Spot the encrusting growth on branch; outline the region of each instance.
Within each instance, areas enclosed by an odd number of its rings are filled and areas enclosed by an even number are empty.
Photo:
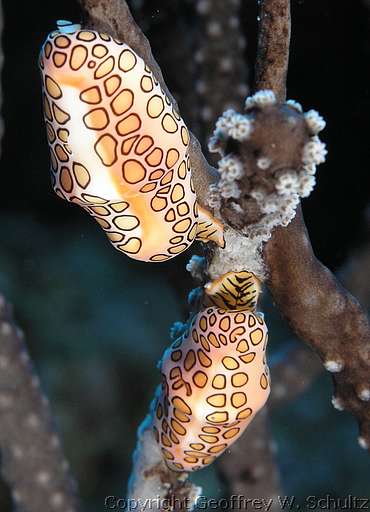
[[[80,509],[76,491],[76,485],[70,474],[68,464],[63,455],[60,441],[54,426],[48,401],[41,391],[39,380],[32,366],[23,338],[23,334],[14,323],[10,307],[5,301],[4,297],[0,295],[0,409],[1,423],[0,436],[1,468],[2,476],[11,489],[13,499],[17,510],[28,512],[40,512],[41,510],[71,512],[76,512]]]
[[[230,226],[243,232],[250,239],[260,238],[260,242],[265,242],[270,238],[273,228],[279,225],[287,226],[294,216],[300,197],[307,197],[314,188],[316,167],[325,161],[326,153],[325,145],[318,139],[317,134],[325,127],[325,123],[319,114],[312,110],[305,115],[292,103],[277,104],[274,92],[268,91],[260,91],[246,100],[246,114],[242,114],[229,110],[217,121],[215,131],[211,141],[211,149],[221,153],[223,157],[218,164],[221,179],[211,189],[211,203],[215,204],[215,197],[217,190],[223,200],[219,205],[220,213]]]
[[[222,158],[218,163],[219,181],[211,186],[208,195],[208,203],[227,224],[225,231],[226,248],[222,251],[215,251],[209,270],[211,277],[215,278],[224,271],[225,267],[235,270],[247,268],[264,281],[268,273],[262,254],[263,243],[268,242],[275,226],[287,226],[294,217],[300,197],[307,197],[311,192],[315,184],[316,166],[325,161],[326,153],[325,146],[316,135],[325,127],[325,122],[318,113],[312,110],[304,115],[300,105],[296,102],[277,103],[275,94],[270,90],[263,90],[246,99],[244,115],[229,109],[218,119],[214,133],[210,141],[210,150],[221,154]]]

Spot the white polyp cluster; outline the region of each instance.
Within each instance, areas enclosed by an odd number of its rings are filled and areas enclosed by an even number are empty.
[[[257,201],[261,211],[264,215],[258,223],[247,228],[246,235],[254,237],[260,237],[262,241],[266,241],[270,238],[272,229],[278,225],[287,226],[294,217],[300,198],[308,197],[314,189],[316,182],[315,174],[316,172],[316,166],[324,162],[327,154],[326,145],[320,141],[317,135],[325,126],[325,121],[316,111],[310,110],[304,115],[308,130],[312,136],[303,148],[302,159],[302,166],[298,169],[288,169],[277,173],[275,177],[275,192],[267,194],[261,189],[255,190],[251,192],[251,196]],[[285,103],[298,112],[303,112],[302,106],[297,102],[293,100],[289,100]],[[257,166],[262,170],[265,166],[257,162]]]
[[[270,167],[272,162],[271,161],[268,157],[259,157],[257,161],[257,167],[261,169],[261,170],[265,170],[269,168]]]
[[[241,192],[237,180],[241,179],[243,175],[243,166],[239,158],[230,154],[221,159],[218,164],[218,169],[220,176],[220,178],[217,184],[212,184],[209,189],[207,200],[209,206],[214,209],[219,209],[221,205],[221,198],[230,199],[239,199]]]
[[[243,166],[240,160],[236,156],[232,155],[228,155],[219,161],[218,169],[220,174],[220,179],[217,185],[220,195],[226,199],[233,198],[239,198],[241,192],[237,180],[241,179],[243,175]]]
[[[232,109],[227,109],[219,118],[216,123],[216,129],[214,135],[222,136],[224,138],[230,137],[236,140],[242,141],[246,140],[250,136],[252,129],[252,122],[250,118],[237,112]]]
[[[232,138],[241,142],[248,139],[252,130],[252,123],[250,119],[246,116],[238,114],[232,117],[232,125],[229,130],[229,134]]]
[[[302,159],[304,164],[313,164],[318,165],[325,162],[326,157],[327,153],[326,146],[317,136],[313,136],[307,143],[304,147],[303,152],[303,157]]]
[[[245,109],[248,110],[255,107],[262,107],[270,105],[274,105],[276,102],[276,96],[272,90],[260,90],[253,95],[246,98],[245,105]]]
[[[278,226],[287,226],[294,217],[300,198],[308,197],[314,189],[316,182],[316,166],[324,162],[327,154],[326,145],[316,136],[325,126],[325,121],[316,111],[311,109],[304,116],[308,132],[311,136],[303,148],[301,165],[297,168],[291,169],[284,169],[274,172],[272,168],[273,162],[269,157],[262,154],[256,161],[257,170],[255,172],[258,183],[258,173],[271,169],[271,174],[268,178],[275,190],[266,192],[263,185],[259,188],[254,187],[249,194],[256,201],[261,213],[261,217],[259,221],[246,227],[243,232],[249,237],[262,243],[267,241],[271,236],[272,230]],[[225,156],[224,152],[229,138],[239,141],[247,140],[253,134],[254,113],[242,115],[228,109],[217,121],[214,133],[209,143],[209,149],[213,152],[219,152],[223,157],[219,163],[220,180],[216,186],[212,186],[209,192],[208,203],[210,207],[219,209],[222,198],[229,199],[228,205],[237,211],[238,203],[230,200],[240,198],[241,192],[238,181],[243,178],[243,166],[240,160],[233,154]],[[246,99],[245,106],[247,111],[253,108],[263,108],[277,103],[275,95],[272,90],[262,90]],[[285,104],[300,113],[303,113],[302,105],[293,100],[288,100]]]
[[[287,100],[286,103],[288,105],[294,109],[298,112],[302,113],[303,112],[303,108],[301,104],[295,100],[289,99],[291,100]]]
[[[365,438],[361,436],[359,437],[358,438],[358,443],[361,448],[367,450],[369,447],[367,442]]]
[[[278,208],[278,203],[276,199],[276,195],[274,194],[270,194],[266,196],[263,196],[260,200],[256,199],[261,205],[261,211],[266,214],[272,214],[277,212]]]
[[[338,397],[333,396],[331,401],[334,408],[339,411],[343,411],[344,409],[343,405],[341,401]]]
[[[302,169],[306,175],[315,175],[316,171],[316,164],[312,163],[303,164]]]
[[[210,152],[217,152],[223,155],[224,153],[224,145],[228,138],[231,138],[240,142],[242,142],[248,139],[253,129],[252,121],[248,116],[240,114],[232,109],[228,109],[218,118],[214,132],[210,139],[209,138],[208,148]]]
[[[325,369],[331,373],[338,373],[342,371],[344,366],[343,361],[327,360],[324,364]]]
[[[280,175],[278,179],[275,187],[279,195],[288,196],[295,194],[297,194],[299,186],[299,180],[297,174],[293,171],[286,171]]]
[[[231,182],[232,181],[220,181],[219,186],[220,194],[223,198],[228,199],[235,198],[239,198],[241,193],[240,189],[238,185],[235,181]]]
[[[214,153],[218,153],[222,155],[223,155],[224,152],[223,147],[223,142],[222,138],[223,136],[221,132],[216,133],[218,132],[215,131],[208,141],[208,148],[209,152]]]
[[[207,198],[207,202],[210,207],[214,210],[219,210],[221,206],[221,198],[219,189],[217,184],[210,184]]]
[[[258,203],[262,203],[264,200],[266,196],[266,195],[265,191],[261,188],[256,188],[252,190],[250,194],[252,198],[254,198],[257,202]]]
[[[307,112],[304,115],[307,125],[312,135],[316,135],[324,129],[326,125],[326,123],[322,116],[316,111],[312,109]]]
[[[309,174],[305,174],[303,172],[299,179],[299,184],[298,193],[300,197],[304,198],[309,196],[313,190],[315,186],[316,182],[316,180],[315,176]]]
[[[219,161],[218,165],[218,169],[220,173],[222,180],[227,181],[232,181],[237,180],[242,178],[243,174],[243,166],[240,160],[236,157],[232,155],[227,155]]]
[[[263,242],[268,240],[274,227],[281,226],[287,226],[294,217],[299,200],[302,183],[299,173],[292,170],[282,172],[277,176],[275,184],[275,192],[267,194],[262,188],[256,188],[249,193],[256,201],[263,215],[260,221],[246,228],[246,234],[251,237],[259,239]]]
[[[364,388],[359,391],[358,396],[362,401],[370,401],[370,389],[368,388]]]
[[[192,256],[186,266],[186,270],[191,274],[194,279],[202,279],[203,275],[206,265],[206,261],[204,257],[196,255],[192,255]]]
[[[251,195],[257,202],[263,215],[260,221],[247,227],[244,231],[250,238],[259,240],[260,243],[265,242],[271,237],[271,233],[274,228],[278,226],[287,226],[294,217],[299,200],[298,194],[294,192],[288,195],[284,189],[284,194],[274,193],[270,194],[266,194],[259,190],[257,192],[253,191]]]

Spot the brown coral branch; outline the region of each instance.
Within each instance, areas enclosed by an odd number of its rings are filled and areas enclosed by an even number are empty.
[[[308,343],[319,355],[328,370],[333,372],[336,405],[349,411],[357,418],[360,429],[360,445],[370,450],[370,327],[367,316],[355,298],[341,286],[332,273],[317,260],[313,252],[300,207],[295,217],[288,227],[275,229],[270,241],[266,244],[264,254],[269,273],[268,284],[277,306],[298,335]],[[259,49],[256,68],[257,72],[256,89],[272,89],[280,100],[285,100],[286,73],[289,55],[290,17],[289,0],[263,0],[261,4]]]
[[[260,4],[259,15],[258,44],[256,65],[255,90],[269,89],[273,90],[280,101],[284,101],[286,94],[286,81],[288,68],[291,26],[290,1],[286,0],[261,0]]]
[[[336,403],[339,408],[345,408],[357,418],[360,428],[360,443],[365,448],[370,446],[370,384],[369,380],[370,368],[370,326],[366,315],[355,298],[341,286],[332,273],[315,258],[304,223],[301,209],[287,228],[277,228],[265,249],[265,258],[270,270],[269,287],[277,305],[296,333],[310,345],[319,355],[327,369],[333,373]]]
[[[274,364],[271,365],[271,373],[273,385],[270,396],[269,402],[269,406],[273,408],[280,406],[295,399],[306,390],[324,369],[319,357],[306,345],[300,344],[300,345],[288,348],[284,350],[283,357]],[[366,244],[363,248],[358,249],[352,254],[337,275],[338,279],[342,282],[349,291],[358,298],[363,307],[368,309],[370,305],[370,244]]]
[[[60,441],[54,426],[50,409],[47,399],[40,389],[40,385],[25,345],[22,332],[18,329],[13,320],[10,307],[0,295],[0,434],[1,470],[4,479],[11,489],[16,508],[25,512],[39,512],[43,510],[53,511],[74,512],[80,509],[76,491],[76,485],[70,474],[68,465],[63,455]]]

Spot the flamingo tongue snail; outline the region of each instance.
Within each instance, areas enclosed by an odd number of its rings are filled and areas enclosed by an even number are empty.
[[[154,431],[166,464],[175,471],[194,471],[209,465],[231,445],[244,431],[268,398],[270,389],[269,371],[266,361],[267,329],[262,315],[255,312],[259,283],[253,274],[244,271],[228,273],[205,287],[204,309],[194,317],[189,328],[165,353],[161,364],[162,388],[155,405],[154,422]]]
[[[101,225],[113,246],[134,259],[153,262],[168,260],[187,249],[195,239],[216,242],[221,248],[225,245],[222,224],[198,204],[192,181],[189,154],[189,133],[182,119],[147,65],[130,47],[106,34],[90,30],[81,30],[80,26],[63,20],[58,22],[58,29],[48,36],[42,48],[39,63],[42,73],[44,114],[51,161],[52,185],[58,196],[83,208]],[[153,428],[167,466],[178,471],[193,471],[208,465],[239,437],[267,399],[270,387],[269,372],[266,362],[267,329],[262,315],[255,311],[260,288],[258,280],[248,271],[227,273],[205,286],[202,309],[192,320],[187,332],[172,344],[165,353],[161,365],[163,384],[156,401]]]
[[[105,34],[90,30],[81,30],[79,26],[63,20],[58,22],[58,29],[48,36],[42,48],[39,62],[42,74],[44,115],[50,152],[52,181],[53,187],[58,196],[80,206],[92,216],[104,230],[113,246],[133,258],[145,261],[160,262],[171,258],[187,249],[196,238],[206,242],[211,239],[223,248],[224,244],[222,224],[198,204],[192,181],[189,154],[189,133],[182,119],[144,61],[127,45]]]

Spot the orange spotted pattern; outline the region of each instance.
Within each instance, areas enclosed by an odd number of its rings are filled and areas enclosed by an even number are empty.
[[[162,389],[156,403],[154,425],[154,432],[167,465],[172,469],[178,471],[194,471],[210,464],[232,444],[243,432],[267,400],[270,389],[269,370],[266,361],[267,329],[262,316],[247,309],[224,310],[214,306],[206,309],[198,314],[193,320],[188,332],[174,342],[165,354],[161,366],[162,380]]]
[[[57,196],[81,206],[99,223],[115,248],[136,259],[155,262],[167,260],[182,252],[197,238],[206,241],[211,239],[223,246],[222,226],[203,209],[198,207],[192,182],[189,158],[189,133],[182,119],[144,61],[127,45],[105,34],[86,30],[79,30],[73,33],[52,32],[45,41],[41,52],[40,61],[43,83],[43,102],[47,136],[50,152],[52,183]]]

